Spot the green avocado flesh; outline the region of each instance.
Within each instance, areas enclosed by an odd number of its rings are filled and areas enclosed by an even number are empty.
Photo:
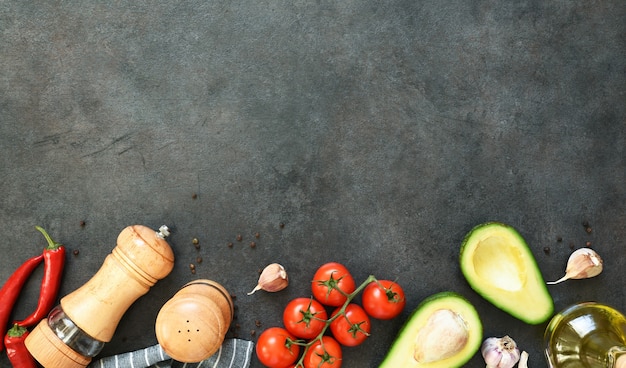
[[[539,324],[547,320],[553,313],[554,308],[553,301],[534,257],[522,236],[511,226],[495,222],[491,222],[476,226],[466,236],[462,244],[460,254],[460,265],[462,272],[470,285],[477,293],[497,307],[517,318],[529,324]]]
[[[398,335],[387,355],[379,368],[451,368],[460,367],[472,358],[480,347],[482,339],[482,324],[474,307],[463,297],[453,292],[441,292],[425,299],[410,316]]]

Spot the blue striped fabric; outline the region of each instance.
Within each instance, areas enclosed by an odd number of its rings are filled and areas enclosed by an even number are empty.
[[[91,362],[88,368],[174,368],[178,367],[189,368],[245,368],[249,367],[254,344],[250,341],[235,338],[225,340],[219,350],[212,356],[198,363],[181,363],[173,361],[161,347],[159,344],[135,351],[116,355],[99,359]]]

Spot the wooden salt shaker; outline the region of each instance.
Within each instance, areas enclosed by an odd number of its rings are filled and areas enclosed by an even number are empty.
[[[212,356],[219,348],[223,342],[234,316],[234,306],[230,295],[222,285],[210,280],[201,279],[187,283],[167,302],[163,305],[156,319],[155,329],[157,340],[165,352],[171,357],[177,361],[185,363],[197,363]]]
[[[79,368],[86,367],[94,356],[100,352],[105,343],[110,341],[123,315],[133,302],[148,292],[155,283],[169,274],[175,265],[173,252],[165,239],[170,233],[166,226],[162,226],[158,232],[141,225],[133,225],[122,230],[117,239],[117,245],[107,257],[99,271],[85,284],[75,291],[62,298],[59,305],[52,310],[48,317],[36,326],[25,341],[26,346],[35,359],[46,368]]]

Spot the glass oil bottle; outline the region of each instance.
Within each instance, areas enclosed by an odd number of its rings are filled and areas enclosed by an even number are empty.
[[[551,368],[626,368],[626,319],[623,314],[609,306],[593,302],[586,302],[570,306],[553,317],[546,329],[544,339],[546,357]]]

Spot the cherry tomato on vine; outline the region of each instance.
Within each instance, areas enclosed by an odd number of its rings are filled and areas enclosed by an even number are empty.
[[[256,346],[256,353],[260,362],[267,367],[274,368],[285,368],[295,362],[299,355],[300,351],[299,345],[289,343],[288,339],[295,340],[295,337],[286,330],[279,327],[271,327],[262,332],[257,341]]]
[[[325,305],[332,306],[340,306],[344,304],[347,299],[346,294],[352,293],[356,288],[354,279],[346,267],[341,264],[335,262],[331,262],[323,265],[315,272],[312,283],[312,292],[314,297],[320,302]]]
[[[318,336],[324,328],[328,318],[327,313],[323,305],[314,299],[302,297],[294,299],[288,303],[283,312],[283,322],[286,329],[292,334],[297,337],[305,339],[312,339]]]
[[[405,307],[406,301],[404,291],[401,286],[393,281],[387,280],[377,280],[367,285],[362,294],[362,303],[365,310],[371,317],[383,320],[391,319],[399,315]]]
[[[365,341],[369,335],[371,328],[370,318],[362,307],[357,304],[351,303],[347,305],[343,316],[340,316],[333,320],[330,325],[330,330],[337,341],[342,345],[351,347],[359,345]],[[341,308],[337,308],[332,314],[331,317],[336,315],[340,312]]]
[[[310,346],[305,355],[303,360],[304,368],[340,368],[342,364],[342,352],[340,344],[336,340],[329,336],[323,336],[321,340],[317,340]]]

